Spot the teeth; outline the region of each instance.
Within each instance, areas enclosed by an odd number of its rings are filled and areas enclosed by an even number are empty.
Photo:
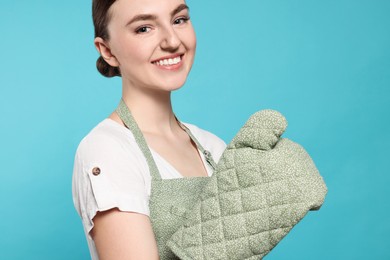
[[[163,66],[173,65],[178,64],[181,60],[180,56],[176,57],[172,59],[172,58],[161,60],[154,62],[156,65]]]

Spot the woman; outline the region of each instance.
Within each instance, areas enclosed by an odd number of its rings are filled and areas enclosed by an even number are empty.
[[[196,45],[196,38],[189,16],[189,10],[184,0],[93,0],[93,18],[95,29],[95,45],[100,55],[97,64],[98,69],[105,77],[122,76],[122,101],[120,107],[98,125],[81,141],[76,154],[73,181],[73,197],[76,208],[82,219],[92,259],[159,259],[160,247],[156,241],[154,232],[160,228],[153,219],[161,218],[162,211],[151,211],[149,202],[152,190],[152,169],[156,165],[156,170],[163,179],[210,176],[212,172],[212,166],[220,157],[225,148],[224,142],[214,135],[193,125],[180,123],[173,113],[171,103],[171,92],[183,86],[193,63]],[[170,192],[173,200],[179,196],[173,188]],[[149,148],[142,148],[143,136]],[[138,128],[142,132],[141,137],[136,133]],[[134,120],[136,127],[131,131]]]

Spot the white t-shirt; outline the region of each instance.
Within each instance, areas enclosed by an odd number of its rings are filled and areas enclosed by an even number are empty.
[[[138,146],[131,131],[111,119],[107,118],[97,125],[80,143],[76,153],[73,176],[73,199],[75,207],[82,220],[92,259],[98,259],[95,245],[89,233],[94,226],[93,219],[97,212],[117,208],[122,211],[142,213],[149,216],[149,199],[151,192],[151,178],[146,160]],[[219,160],[226,146],[224,142],[216,136],[193,125],[184,123],[203,147],[211,153],[215,162]],[[163,179],[183,178],[178,171],[156,152],[150,149],[156,164]],[[200,154],[209,176],[212,174],[212,170],[201,152]]]

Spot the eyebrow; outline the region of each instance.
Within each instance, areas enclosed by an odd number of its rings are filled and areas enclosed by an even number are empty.
[[[157,20],[157,16],[156,15],[148,14],[140,14],[135,16],[126,24],[129,25],[133,23],[138,21],[153,20]],[[173,16],[182,11],[183,10],[189,10],[189,8],[188,6],[184,4],[180,4],[179,6],[174,9],[171,13],[171,16]]]
[[[183,10],[187,9],[189,12],[189,7],[185,4],[181,4],[171,12],[171,16],[173,16],[182,11]]]

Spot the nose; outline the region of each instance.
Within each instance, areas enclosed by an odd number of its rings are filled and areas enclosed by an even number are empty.
[[[165,28],[162,30],[162,34],[161,41],[160,45],[163,50],[172,51],[177,50],[179,47],[181,43],[181,41],[177,34],[177,32],[171,27],[167,28]]]

